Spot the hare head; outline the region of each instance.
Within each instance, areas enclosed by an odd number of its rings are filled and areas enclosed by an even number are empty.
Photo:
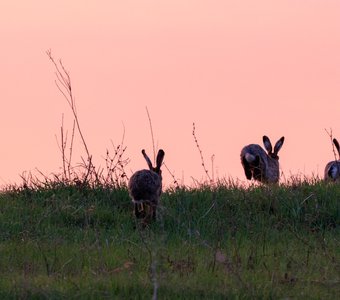
[[[157,155],[156,162],[156,166],[154,167],[150,159],[143,148],[142,153],[148,165],[149,170],[144,169],[136,172],[132,175],[129,181],[128,186],[129,193],[131,198],[134,205],[134,213],[137,219],[143,219],[143,226],[149,223],[151,219],[156,220],[156,211],[160,196],[162,192],[162,178],[161,165],[162,165],[165,153],[162,149],[159,150]]]
[[[327,180],[332,180],[334,181],[340,178],[340,161],[338,160],[333,160],[335,161],[331,161],[326,165],[324,173],[324,179]],[[333,142],[333,143],[337,151],[340,158],[340,146],[338,141],[334,137]]]
[[[266,183],[274,183],[278,182],[279,178],[279,158],[278,154],[284,142],[284,137],[281,137],[276,143],[273,150],[271,142],[269,138],[264,135],[263,138],[263,143],[267,153],[266,153],[262,147],[257,144],[251,144],[244,147],[241,152],[241,162],[245,172],[246,178],[249,180],[253,178],[258,181]]]
[[[150,171],[157,173],[160,177],[162,173],[161,168],[161,167],[164,157],[165,154],[163,150],[161,148],[158,152],[156,160],[156,167],[153,167],[153,165],[150,159],[146,153],[144,149],[143,148],[142,153],[148,165]]]
[[[274,153],[272,150],[272,145],[270,139],[266,136],[264,134],[263,138],[263,142],[264,146],[267,151],[268,156],[276,160],[280,160],[279,159],[278,153],[282,146],[284,142],[284,137],[281,137],[276,143],[274,147]]]

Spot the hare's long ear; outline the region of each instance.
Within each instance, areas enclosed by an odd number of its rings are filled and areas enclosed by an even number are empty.
[[[340,147],[339,143],[335,137],[333,140],[333,142],[339,154],[340,157]]]
[[[281,137],[276,143],[274,147],[274,154],[277,154],[281,148],[284,142],[284,137]]]
[[[165,153],[161,148],[158,152],[156,160],[156,170],[160,170],[161,166],[162,165],[165,154]]]
[[[148,165],[150,170],[154,169],[153,168],[152,163],[150,159],[147,155],[144,149],[143,148],[142,153]]]
[[[265,147],[266,151],[267,149],[268,154],[272,153],[272,145],[269,138],[268,137],[264,135],[263,138],[263,143]]]

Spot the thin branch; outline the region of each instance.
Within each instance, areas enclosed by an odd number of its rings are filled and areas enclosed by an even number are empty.
[[[176,188],[179,188],[179,185],[177,180],[174,175],[170,170],[166,164],[165,163],[164,161],[163,164],[169,173],[170,175],[173,179],[173,184],[175,184]]]
[[[59,64],[61,67],[62,71],[60,70],[58,65],[53,58],[51,50],[46,51],[46,53],[54,65],[57,71],[57,78],[58,80],[66,90],[67,91],[63,91],[61,87],[59,86],[57,81],[55,81],[57,86],[59,90],[63,95],[67,101],[72,111],[79,135],[80,135],[81,139],[87,155],[88,161],[90,164],[91,160],[91,156],[86,142],[82,132],[76,109],[75,99],[72,92],[71,80],[68,72],[63,65],[61,60],[59,60]]]
[[[146,110],[149,122],[150,129],[152,141],[153,151],[154,160],[153,160],[155,164],[156,153],[155,146],[154,137],[152,123],[150,115],[147,107],[146,106]]]
[[[71,177],[71,164],[73,151],[73,147],[75,131],[75,119],[73,122],[72,133],[70,146],[69,151],[69,155],[68,164],[67,168],[68,170],[69,180]]]
[[[332,146],[332,150],[333,150],[334,157],[336,161],[340,159],[338,158],[336,153],[335,148],[333,141],[333,138],[332,129],[329,130],[329,132],[326,128],[325,130],[326,132],[330,138]]]
[[[215,157],[214,153],[211,157],[211,170],[212,178],[212,182],[215,182],[214,166]]]
[[[195,123],[193,123],[193,127],[192,134],[194,138],[194,141],[199,152],[201,160],[201,164],[211,184],[213,181],[211,177],[210,176],[205,164],[202,151],[199,145],[198,140],[196,136],[196,132]]]
[[[63,171],[65,179],[67,178],[66,166],[66,162],[65,151],[67,140],[67,133],[66,136],[65,140],[64,138],[64,115],[62,115],[62,121],[61,130],[61,149],[62,155]]]

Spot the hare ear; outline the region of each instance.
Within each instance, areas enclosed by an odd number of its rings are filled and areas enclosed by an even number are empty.
[[[281,137],[276,143],[274,147],[274,153],[277,154],[281,148],[284,142],[284,137]]]
[[[335,137],[333,140],[333,142],[340,156],[340,147],[339,143]]]
[[[161,166],[162,165],[165,154],[165,153],[161,148],[158,152],[156,160],[156,169],[159,170],[160,170]]]
[[[150,170],[154,169],[153,168],[152,163],[150,159],[145,152],[144,148],[142,151],[142,153],[148,165]]]
[[[272,153],[272,145],[269,138],[268,137],[264,135],[263,138],[263,143],[268,153]]]

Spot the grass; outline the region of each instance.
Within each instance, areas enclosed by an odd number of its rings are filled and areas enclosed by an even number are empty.
[[[112,299],[150,299],[156,291],[159,299],[251,299],[303,298],[308,299],[336,299],[340,292],[340,186],[316,181],[311,183],[306,181],[293,185],[245,188],[233,185],[208,186],[195,189],[176,189],[166,191],[162,196],[158,222],[143,230],[132,217],[132,209],[126,188],[85,187],[59,184],[36,188],[27,187],[5,191],[0,196],[0,299]]]

